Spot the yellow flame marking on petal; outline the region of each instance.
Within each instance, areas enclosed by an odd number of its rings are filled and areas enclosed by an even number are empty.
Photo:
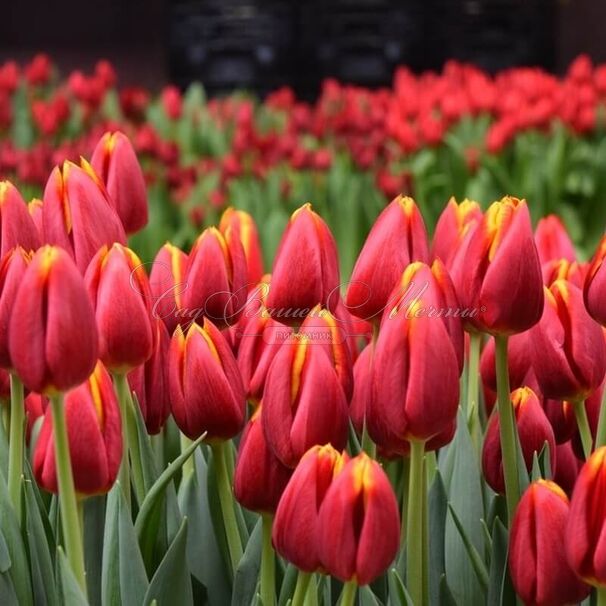
[[[89,384],[92,400],[96,411],[100,426],[103,427],[104,421],[104,412],[100,386],[101,380],[101,365],[98,363],[89,379]]]
[[[5,201],[9,191],[11,184],[10,182],[5,180],[6,181],[0,181],[0,205],[2,205]]]
[[[293,212],[290,219],[291,222],[295,220],[298,215],[304,210],[307,210],[313,213],[312,206],[311,202],[307,202]]]
[[[354,488],[356,493],[365,492],[372,488],[374,484],[372,474],[373,469],[371,460],[366,454],[362,453],[355,458],[353,464]]]
[[[566,494],[559,485],[554,482],[550,480],[543,479],[539,479],[536,483],[538,485],[543,486],[548,489],[559,497],[566,502],[570,501],[569,500]]]
[[[59,255],[59,251],[58,248],[50,245],[45,245],[41,250],[40,254],[41,258],[40,267],[40,272],[43,279],[47,278],[51,268],[53,264],[56,260]]]
[[[299,392],[302,372],[306,357],[307,347],[307,339],[303,334],[297,344],[292,367],[291,382],[291,403],[294,403]]]
[[[405,215],[409,218],[414,214],[416,208],[416,204],[413,198],[406,196],[399,195],[397,198],[398,203],[402,209]]]

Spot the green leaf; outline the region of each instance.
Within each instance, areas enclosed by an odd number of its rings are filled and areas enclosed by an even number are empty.
[[[151,489],[151,488],[158,478],[158,473],[155,461],[155,456],[153,451],[137,397],[133,391],[132,395],[133,399],[133,413],[136,421],[137,429],[137,433],[139,441],[141,467],[143,471],[143,477],[146,495]]]
[[[9,552],[8,547],[0,531],[0,573],[5,573],[10,569],[11,563],[10,553]]]
[[[445,573],[445,533],[448,508],[447,496],[443,481],[440,472],[437,471],[429,492],[428,508],[429,524],[429,583],[430,603],[434,604],[438,603],[440,588],[440,579]]]
[[[186,556],[187,536],[187,518],[184,518],[178,532],[155,573],[151,581],[143,602],[146,605],[156,602],[158,606],[169,606],[175,604],[186,606],[193,603],[192,584]]]
[[[358,588],[358,594],[359,594],[358,598],[360,606],[381,606],[381,603],[378,599],[374,594],[368,585],[366,585]]]
[[[499,518],[496,518],[493,529],[492,538],[492,550],[490,571],[489,578],[489,586],[487,598],[487,604],[498,606],[511,603],[510,601],[504,601],[504,594],[506,585],[508,541],[507,530],[501,522]]]
[[[0,603],[4,606],[19,606],[19,602],[17,597],[15,591],[11,577],[8,573],[0,573]]]
[[[440,581],[440,600],[439,602],[440,606],[458,606],[458,605],[454,597],[448,584],[446,575],[443,575]],[[491,604],[490,601],[486,603]]]
[[[101,591],[101,604],[104,606],[111,606],[121,603],[120,586],[119,553],[119,540],[118,536],[119,520],[119,503],[122,493],[122,488],[117,481],[107,496],[102,558]]]
[[[295,588],[298,576],[298,570],[293,564],[288,564],[280,590],[278,600],[278,606],[286,606],[288,600],[292,598]]]
[[[104,544],[105,514],[107,499],[106,495],[87,497],[83,504],[84,532],[83,530],[85,564],[88,598],[92,605],[97,606],[101,604],[102,568],[103,560],[100,556],[103,552]]]
[[[241,606],[251,604],[256,591],[261,562],[262,540],[262,520],[260,516],[246,547],[244,555],[239,565],[234,578],[233,590],[231,602],[232,606]]]
[[[389,602],[391,606],[414,606],[410,597],[399,575],[398,571],[393,567],[388,573],[389,593]]]
[[[76,580],[63,549],[59,546],[57,552],[57,557],[59,584],[60,603],[65,605],[74,606],[88,606],[87,600]]]

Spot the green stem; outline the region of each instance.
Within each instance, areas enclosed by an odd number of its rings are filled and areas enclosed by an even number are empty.
[[[117,396],[120,409],[123,445],[122,460],[119,471],[118,480],[122,488],[129,510],[131,507],[131,494],[130,471],[130,467],[128,451],[128,434],[127,430],[128,420],[125,398],[123,392],[124,386],[122,381],[118,378],[124,375],[114,375],[114,387]]]
[[[211,445],[215,464],[215,468],[220,504],[223,516],[225,530],[233,575],[234,575],[243,555],[243,550],[235,513],[231,482],[226,463],[226,450],[229,446],[228,442],[219,442]]]
[[[56,468],[58,483],[61,521],[67,557],[75,577],[82,590],[86,596],[86,585],[83,548],[77,502],[70,457],[68,435],[62,394],[55,394],[50,397],[54,434]]]
[[[606,588],[604,587],[599,587],[596,589],[597,597],[597,606],[606,606]]]
[[[262,515],[262,529],[263,535],[260,582],[260,593],[263,606],[274,606],[275,602],[275,554],[272,545],[272,526],[273,520],[271,515]]]
[[[470,333],[470,340],[468,366],[468,373],[466,410],[467,422],[473,442],[478,452],[481,450],[481,433],[479,403],[479,369],[480,351],[482,335],[479,333]]]
[[[355,599],[357,591],[358,586],[354,579],[344,584],[343,589],[341,596],[340,602],[340,606],[353,606]]]
[[[425,605],[423,586],[424,575],[423,530],[423,507],[424,501],[423,497],[424,449],[424,441],[410,440],[410,466],[407,525],[406,579],[408,590],[414,606],[421,606]]]
[[[24,406],[24,392],[23,385],[19,378],[16,374],[11,373],[10,378],[11,404],[11,408],[9,432],[9,453],[8,486],[10,498],[20,525],[21,523],[21,485],[23,470],[25,413]]]
[[[296,585],[291,604],[291,606],[303,606],[312,575],[311,573],[306,572],[299,570]]]
[[[605,388],[602,397],[597,431],[596,436],[596,440],[595,447],[596,449],[606,445],[606,386]]]
[[[402,489],[402,496],[401,503],[402,501],[401,530],[400,536],[401,540],[401,546],[404,545],[406,538],[406,528],[409,497],[410,485],[410,456],[402,458],[402,479],[401,483]]]
[[[195,461],[194,456],[190,456],[185,462],[182,467],[183,479],[185,479],[194,473],[195,469]],[[184,451],[191,445],[192,441],[185,434],[181,433],[180,436],[181,451]]]
[[[592,437],[587,415],[586,407],[582,400],[573,403],[573,406],[582,444],[585,459],[588,459],[592,450]],[[600,410],[600,417],[602,413]]]
[[[507,353],[508,341],[507,336],[495,336],[495,356],[497,387],[497,397],[499,418],[500,436],[509,524],[510,524],[519,500],[519,488],[517,464],[517,449],[516,436],[517,428],[513,414],[513,406],[511,405]]]

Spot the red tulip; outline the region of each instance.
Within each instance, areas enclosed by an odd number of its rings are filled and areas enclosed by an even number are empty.
[[[565,402],[549,399],[544,399],[542,403],[543,410],[551,425],[554,432],[554,436],[557,444],[565,443],[571,439],[577,429],[577,424],[573,404],[569,402]]]
[[[43,204],[42,200],[37,198],[33,198],[27,205],[28,211],[37,230],[40,242],[44,237],[43,219],[42,214]]]
[[[534,237],[541,265],[555,260],[564,259],[570,262],[574,262],[576,258],[574,246],[567,232],[565,227],[559,217],[555,215],[548,215],[538,221]]]
[[[53,170],[47,182],[44,193],[42,215],[45,240],[51,244],[58,245],[70,252],[80,271],[84,273],[92,258],[103,245],[111,246],[115,242],[126,244],[126,237],[120,219],[111,205],[102,182],[85,159],[81,161],[81,166],[66,161],[61,168],[57,167]]]
[[[284,491],[278,505],[273,525],[273,544],[278,554],[305,572],[313,572],[320,569],[322,565],[319,555],[320,542],[322,538],[319,532],[319,512],[324,498],[332,482],[348,460],[347,453],[340,454],[328,444],[324,446],[315,446],[306,452],[297,466]]]
[[[171,335],[179,322],[187,323],[193,320],[183,313],[183,304],[184,292],[187,286],[185,281],[188,259],[187,254],[167,241],[158,252],[153,262],[149,279],[150,288],[153,301],[152,308],[152,315],[163,320]]]
[[[359,585],[365,585],[373,581],[387,569],[397,554],[400,544],[400,520],[397,501],[389,480],[378,463],[362,453],[347,463],[330,484],[320,508],[318,527],[319,531],[319,555],[324,569],[330,574],[345,582],[355,579]]]
[[[197,239],[190,253],[187,269],[186,289],[183,295],[184,316],[194,321],[203,317],[207,317],[218,326],[222,327],[234,325],[243,312],[247,296],[247,276],[246,261],[241,241],[229,230],[225,236],[217,229],[212,227],[205,230]]]
[[[99,140],[91,158],[91,164],[94,170],[103,181],[111,204],[117,213],[127,234],[132,234],[142,229],[148,223],[148,208],[146,188],[143,173],[130,140],[122,133],[118,131],[112,133],[108,132]]]
[[[528,331],[510,336],[508,343],[508,356],[507,356],[510,385],[511,389],[515,389],[525,384],[528,371],[531,366],[531,358],[530,347],[528,343]],[[480,362],[480,371],[483,383],[490,388],[493,392],[497,391],[495,356],[495,343],[494,338],[489,338],[482,351]]]
[[[366,320],[379,321],[395,285],[408,265],[414,261],[429,262],[429,250],[426,231],[421,214],[412,198],[399,196],[384,209],[375,222],[355,264],[345,300],[346,307],[353,315]]]
[[[110,248],[103,246],[91,261],[85,275],[85,280],[90,298],[94,305],[96,321],[99,334],[99,357],[111,372],[127,372],[147,361],[152,354],[154,345],[150,306],[151,297],[148,279],[141,261],[132,250],[116,243]]]
[[[263,268],[263,260],[261,247],[257,227],[251,215],[244,211],[234,209],[230,207],[223,212],[220,223],[219,228],[222,233],[226,236],[228,228],[232,230],[234,237],[238,238],[242,244],[247,264],[249,289],[254,288],[261,280],[264,273]]]
[[[49,402],[48,398],[40,394],[31,392],[25,397],[24,402],[26,417],[26,442],[29,444],[35,424],[38,420],[44,417]]]
[[[315,344],[303,335],[293,343],[285,343],[277,354],[267,375],[264,389],[262,422],[268,444],[282,463],[294,468],[305,452],[314,445],[330,443],[339,450],[345,448],[348,432],[348,415],[347,402],[341,383],[330,359],[322,347]]]
[[[244,391],[236,361],[228,344],[220,331],[206,318],[202,327],[195,323],[191,324],[186,333],[178,326],[172,338],[169,351],[169,385],[172,414],[181,431],[192,440],[207,432],[207,440],[227,440],[238,434],[244,425],[245,417],[245,402]]]
[[[59,248],[46,245],[36,252],[24,275],[17,293],[9,327],[9,353],[13,366],[27,388],[39,393],[67,390],[80,384],[91,375],[97,360],[97,344],[98,338],[93,310],[82,278],[67,252]]]
[[[282,494],[290,478],[292,470],[281,463],[267,445],[261,422],[261,406],[255,412],[245,429],[240,441],[234,474],[234,495],[240,504],[253,511],[267,513],[275,513]]]
[[[556,469],[553,475],[554,480],[566,493],[570,497],[572,493],[583,462],[578,459],[573,449],[571,441],[556,445]]]
[[[604,236],[601,241],[587,272],[584,285],[584,299],[586,307],[590,315],[598,322],[606,327],[606,267],[603,262],[606,255],[606,236]]]
[[[566,536],[566,548],[568,561],[574,571],[580,578],[593,585],[606,586],[606,534],[604,530],[606,519],[606,498],[606,447],[602,447],[594,451],[583,466],[578,477],[572,496]]]
[[[293,213],[280,242],[273,266],[271,284],[267,300],[268,313],[274,319],[284,324],[298,326],[315,306],[321,305],[335,313],[339,298],[339,271],[336,245],[333,236],[325,222],[311,208],[311,204],[306,204]]]
[[[353,369],[353,392],[350,404],[350,415],[352,423],[358,435],[362,435],[365,421],[366,412],[372,393],[373,345],[369,344],[362,350],[355,363]]]
[[[170,413],[170,404],[168,382],[168,353],[170,341],[170,337],[164,324],[161,320],[156,319],[153,323],[154,339],[155,346],[151,357],[144,364],[133,369],[128,375],[128,379],[131,390],[135,392],[148,433],[154,435],[161,431]]]
[[[521,447],[525,464],[528,471],[532,469],[534,453],[540,454],[546,442],[548,444],[552,471],[555,471],[555,438],[550,424],[535,393],[527,387],[522,387],[510,393]],[[482,455],[482,467],[487,482],[492,489],[501,494],[505,493],[502,456],[499,432],[499,417],[498,412],[494,411],[489,421],[484,441]]]
[[[467,319],[474,329],[500,335],[509,335],[525,331],[539,321],[543,307],[543,291],[539,260],[533,238],[527,203],[514,198],[506,197],[499,202],[493,203],[486,212],[482,220],[470,234],[465,249],[460,251],[466,261],[461,270],[460,282],[455,280],[460,301],[463,307],[476,312]]]
[[[432,248],[432,258],[440,258],[448,269],[456,253],[467,233],[475,227],[482,217],[482,212],[478,202],[466,199],[457,205],[456,199],[452,196],[438,219],[435,229]]]
[[[30,215],[26,204],[21,195],[14,185],[7,181],[0,181],[0,257],[4,257],[9,250],[19,245],[27,252],[38,249],[41,243],[40,235]]]
[[[565,543],[566,527],[571,513],[568,498],[559,486],[552,481],[540,480],[530,485],[522,497],[516,510],[512,524],[509,549],[509,567],[514,588],[525,603],[540,606],[550,606],[577,603],[581,601],[589,594],[590,588],[577,578],[567,562],[565,552]]]
[[[111,378],[101,363],[98,363],[94,371],[86,382],[67,394],[65,400],[65,412],[71,464],[76,492],[82,495],[91,495],[108,492],[114,483],[121,463],[123,446],[120,413]],[[46,411],[44,421],[35,447],[33,465],[34,474],[38,483],[47,491],[57,493],[57,487],[52,412],[50,406]]]
[[[575,261],[569,261],[565,259],[560,259],[547,262],[542,265],[543,284],[548,287],[554,282],[559,279],[563,279],[568,281],[578,287],[582,289],[584,283],[586,270],[585,266],[581,265]]]
[[[592,320],[585,308],[581,291],[573,285],[563,280],[558,280],[545,290],[545,306],[540,323],[532,329],[529,335],[534,370],[542,392],[547,398],[577,401],[585,398],[601,384],[606,372],[606,347],[601,327]]]

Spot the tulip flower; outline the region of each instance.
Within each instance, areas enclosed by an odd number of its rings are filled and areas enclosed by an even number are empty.
[[[529,332],[523,332],[511,336],[508,341],[508,356],[507,358],[510,384],[511,389],[515,389],[522,386],[528,382],[527,376],[528,372],[531,367],[531,358],[530,347],[528,341]],[[480,374],[485,385],[490,388],[493,392],[497,392],[497,383],[495,357],[495,342],[494,338],[489,338],[482,351],[480,362]]]
[[[333,236],[325,222],[312,210],[310,204],[306,204],[293,213],[281,239],[273,266],[271,284],[267,299],[268,315],[285,325],[298,326],[316,305],[322,305],[334,313],[339,301],[339,271],[337,249]]]
[[[554,481],[564,490],[569,497],[572,495],[575,484],[583,463],[577,457],[573,448],[571,441],[556,445],[556,468],[553,477]]]
[[[569,261],[566,259],[559,259],[550,261],[542,265],[543,284],[548,287],[560,278],[568,281],[578,287],[582,289],[584,283],[586,271],[586,267],[574,261]]]
[[[482,213],[479,203],[465,198],[459,205],[452,196],[437,221],[434,234],[431,255],[433,259],[440,258],[447,268],[449,268],[456,253],[467,233],[475,227],[482,217]]]
[[[417,261],[429,262],[429,249],[426,230],[421,214],[412,198],[398,196],[382,212],[373,225],[354,267],[344,304],[353,315],[366,320],[380,321],[382,314],[397,281],[410,262]]]
[[[524,603],[539,606],[551,606],[555,604],[569,604],[581,602],[590,593],[590,588],[577,577],[566,560],[565,547],[566,528],[570,515],[570,506],[567,496],[556,483],[546,480],[540,480],[531,484],[521,498],[513,520],[509,545],[509,568],[514,588]]]
[[[33,198],[27,205],[28,210],[34,224],[37,230],[39,237],[40,241],[42,241],[44,237],[44,233],[42,213],[43,201],[37,198]]]
[[[96,322],[99,334],[99,357],[110,371],[120,374],[127,372],[147,361],[152,354],[154,345],[154,336],[152,327],[150,305],[151,297],[148,279],[142,263],[135,253],[128,248],[116,243],[110,248],[103,246],[91,261],[85,275],[85,280],[89,295],[95,309]]]
[[[14,368],[28,389],[40,393],[63,391],[79,385],[92,373],[97,360],[97,332],[94,319],[94,313],[82,277],[67,253],[58,247],[44,246],[35,253],[23,277],[15,298],[14,308],[9,325],[9,354]]]
[[[168,382],[168,353],[170,341],[170,337],[164,323],[157,318],[153,324],[155,346],[151,357],[144,364],[133,369],[128,375],[128,381],[131,389],[136,395],[148,433],[152,435],[157,434],[161,431],[170,413],[170,404]]]
[[[206,318],[203,325],[191,324],[186,333],[178,326],[169,345],[169,384],[171,407],[174,418],[180,430],[190,439],[196,439],[206,432],[208,440],[227,440],[237,435],[244,425],[245,415],[245,404],[244,391],[236,361],[221,332]]]
[[[229,229],[225,236],[217,229],[212,227],[205,230],[197,239],[189,255],[186,278],[186,289],[183,295],[184,317],[188,317],[192,322],[201,321],[202,316],[208,318],[219,327],[234,325],[244,310],[247,294],[247,277],[246,260],[242,244],[235,234]]]
[[[273,526],[273,543],[276,550],[280,555],[303,571],[312,572],[320,569],[322,565],[319,552],[322,538],[319,528],[319,515],[322,504],[329,487],[349,459],[346,453],[341,454],[329,445],[311,447],[302,457],[286,487],[279,502]],[[399,526],[395,535],[399,537]]]
[[[314,445],[330,443],[339,450],[345,448],[348,432],[348,416],[347,401],[342,385],[331,360],[322,347],[310,341],[306,335],[302,335],[292,343],[285,343],[276,355],[267,375],[264,388],[262,421],[268,445],[282,462],[289,467],[295,467],[305,452]]]
[[[8,181],[0,181],[0,257],[4,257],[13,247],[20,245],[27,252],[38,248],[41,243],[40,235],[29,213],[25,202],[16,187]]]
[[[603,326],[606,326],[606,306],[605,302],[606,284],[606,267],[603,262],[606,255],[606,236],[604,236],[601,241],[587,272],[584,287],[584,299],[587,310],[592,317]]]
[[[122,456],[122,440],[120,412],[110,376],[100,362],[88,380],[78,387],[68,392],[65,398],[65,411],[70,454],[76,492],[83,496],[108,492],[116,480]],[[35,448],[33,462],[33,469],[37,482],[47,491],[57,493],[58,487],[54,446],[53,419],[50,407],[46,411],[43,424]]]
[[[510,197],[506,197],[492,204],[470,236],[463,253],[466,263],[457,292],[462,306],[476,312],[468,318],[469,324],[476,330],[505,336],[525,331],[537,323],[541,316],[544,298],[539,258],[533,238],[528,208],[525,201]],[[514,285],[524,285],[518,288]]]
[[[353,369],[353,391],[350,406],[350,415],[352,423],[358,435],[362,435],[364,427],[366,412],[372,393],[372,376],[373,354],[373,346],[369,344],[362,350],[355,363]]]
[[[183,299],[186,286],[185,280],[188,260],[187,254],[167,241],[158,252],[153,262],[149,279],[150,288],[153,302],[152,307],[152,316],[162,319],[171,335],[176,327],[182,320],[185,324],[192,320],[183,312]]]
[[[261,247],[257,227],[251,215],[247,212],[229,207],[224,211],[220,221],[219,228],[222,233],[226,236],[228,228],[232,230],[234,237],[238,238],[242,244],[246,260],[248,277],[249,289],[254,288],[261,280],[264,273],[263,268],[263,260]]]
[[[542,407],[553,429],[556,444],[561,444],[569,441],[574,434],[577,427],[574,409],[574,404],[564,401],[565,402],[549,399],[544,399],[542,403]]]
[[[81,160],[81,166],[66,161],[61,168],[56,167],[49,177],[44,192],[42,212],[44,238],[48,243],[62,247],[70,253],[80,271],[84,273],[94,255],[104,245],[110,246],[115,242],[126,244],[126,236],[119,217],[112,207],[102,182],[91,167],[85,160]]]
[[[127,136],[118,131],[113,133],[108,132],[100,139],[92,154],[91,163],[94,170],[104,183],[111,204],[117,213],[127,234],[133,234],[145,227],[148,221],[148,206],[145,181],[142,170],[132,145]]]
[[[240,441],[234,474],[234,496],[245,508],[261,513],[275,513],[282,494],[292,474],[292,470],[282,464],[267,445],[264,434],[261,421],[262,407],[258,407],[245,429]]]
[[[387,569],[397,554],[400,544],[400,519],[396,498],[388,478],[378,463],[369,458],[364,452],[347,462],[330,484],[320,507],[318,523],[320,560],[325,570],[344,582],[354,581],[359,585],[366,585],[374,580]]]
[[[559,217],[555,215],[548,215],[538,221],[534,237],[541,265],[555,260],[564,259],[570,262],[575,262],[576,256],[574,246],[566,229]]]
[[[566,537],[566,550],[569,563],[576,574],[586,582],[597,586],[601,589],[606,586],[606,564],[604,544],[605,539],[604,526],[606,522],[606,501],[603,497],[606,490],[606,447],[599,447],[589,458],[582,468],[577,479],[571,500]]]
[[[532,469],[534,453],[540,454],[547,442],[549,449],[551,468],[554,472],[556,466],[555,449],[555,440],[552,428],[543,410],[536,394],[529,387],[521,387],[510,394],[521,447],[525,464],[528,471]],[[498,413],[493,413],[487,427],[482,453],[482,466],[484,475],[488,484],[496,493],[505,494],[505,485],[501,445],[499,437],[499,429],[500,419]]]

